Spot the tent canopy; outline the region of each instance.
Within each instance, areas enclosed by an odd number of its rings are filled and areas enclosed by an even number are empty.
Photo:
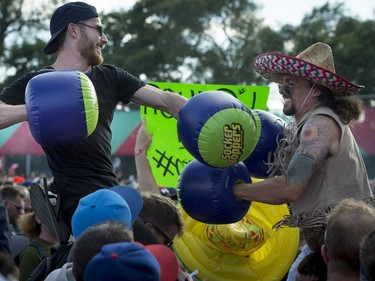
[[[116,111],[114,117],[111,127],[113,134],[111,143],[112,145],[112,154],[116,156],[129,156],[134,155],[134,148],[137,131],[141,122],[139,109],[128,112]],[[44,155],[44,153],[40,146],[33,138],[29,129],[28,122],[23,122],[4,129],[0,130],[0,156],[9,155],[34,155],[39,156]],[[373,145],[375,141],[375,127],[374,123],[375,117],[375,108],[366,108],[364,112],[364,119],[355,123],[351,128],[360,148],[368,155],[375,155],[375,146]]]
[[[140,125],[140,114],[138,110],[128,112],[116,111],[114,117],[111,127],[113,134],[111,143],[112,145],[112,154],[118,156],[129,156],[134,155],[134,149],[137,132]],[[28,122],[23,122],[9,127],[0,131],[0,155],[29,155],[40,156],[44,155],[44,152],[39,144],[33,138],[29,128]]]

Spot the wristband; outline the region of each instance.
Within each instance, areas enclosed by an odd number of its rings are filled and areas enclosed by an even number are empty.
[[[137,155],[138,155],[145,152],[146,150],[143,148],[139,148],[141,149],[135,149],[134,154]]]

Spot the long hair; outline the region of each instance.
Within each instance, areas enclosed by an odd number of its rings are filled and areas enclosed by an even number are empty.
[[[353,121],[358,120],[362,112],[363,108],[363,104],[362,100],[357,97],[353,96],[346,96],[340,95],[325,87],[316,84],[316,87],[319,88],[322,93],[319,97],[320,102],[330,108],[339,116],[341,120],[344,124],[348,124]]]

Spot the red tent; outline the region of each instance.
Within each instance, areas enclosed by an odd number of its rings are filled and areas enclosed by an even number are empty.
[[[351,126],[352,132],[358,144],[364,152],[368,155],[375,155],[375,107],[367,107],[364,111],[364,118],[356,122]]]
[[[0,143],[1,144],[0,149],[0,155],[38,155],[36,156],[44,155],[44,152],[38,143],[34,139],[29,129],[28,122],[23,122],[20,124],[18,124],[6,129],[8,132],[1,132]],[[9,132],[12,132],[9,136],[8,135]]]
[[[113,155],[122,156],[131,155],[135,154],[133,153],[137,131],[140,125],[140,115],[139,111],[132,111],[130,112],[116,112],[111,127],[113,133],[112,146],[112,151]],[[36,143],[31,134],[27,121],[2,130],[0,130],[0,156],[7,155],[35,155],[37,156],[44,155],[44,153],[40,146]],[[364,119],[357,122],[351,127],[353,134],[362,150],[368,155],[375,155],[375,125],[375,108],[366,108],[365,111]]]
[[[28,122],[23,122],[1,130],[0,131],[0,156],[9,155],[27,155],[40,156],[44,155],[44,152],[38,143],[34,139],[29,129]],[[134,155],[134,148],[137,131],[140,125],[140,118],[139,111],[133,111],[129,112],[116,112],[111,127],[113,134],[112,143],[112,151],[113,155],[121,156]]]

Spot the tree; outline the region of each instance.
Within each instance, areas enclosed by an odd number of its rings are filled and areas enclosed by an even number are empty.
[[[258,7],[253,0],[193,0],[189,1],[179,0],[139,0],[130,10],[120,10],[101,15],[109,41],[108,46],[103,51],[106,63],[115,64],[126,69],[131,73],[147,81],[232,84],[266,84],[267,82],[254,72],[251,66],[254,57],[263,52],[276,51],[294,55],[317,41],[324,41],[333,47],[337,73],[350,79],[357,83],[367,85],[363,94],[372,94],[375,86],[375,71],[371,64],[375,57],[373,32],[375,28],[375,21],[362,21],[345,15],[344,4],[326,4],[316,8],[302,20],[301,24],[297,26],[285,25],[279,32],[263,24],[262,19],[256,16]],[[44,5],[29,14],[20,8],[31,0],[2,0],[0,39],[7,43],[0,55],[0,60],[5,69],[11,69],[15,74],[7,72],[3,85],[7,84],[27,71],[38,69],[53,62],[54,56],[44,56],[41,51],[47,39],[48,25],[52,11],[61,0],[54,0],[55,6],[44,0]]]
[[[329,44],[332,48],[335,61],[335,67],[337,74],[346,77],[356,84],[365,85],[366,88],[360,92],[362,98],[368,106],[374,98],[375,88],[375,70],[372,65],[375,55],[375,51],[373,47],[375,44],[375,39],[373,35],[375,30],[375,21],[371,20],[363,21],[345,15],[345,5],[341,3],[331,5],[328,3],[318,8],[315,8],[310,14],[305,16],[300,25],[295,27],[289,26],[284,26],[282,30],[286,41],[293,42],[290,53],[295,55],[300,51],[312,44],[319,41]]]
[[[110,46],[104,50],[106,61],[123,67],[137,76],[142,76],[149,81],[160,81],[202,83],[212,83],[251,84],[260,79],[252,70],[251,62],[255,55],[270,47],[283,46],[280,36],[269,28],[261,25],[262,21],[256,17],[257,6],[250,0],[210,0],[206,1],[194,0],[190,1],[176,0],[163,0],[159,1],[147,0],[141,0],[135,4],[133,8],[126,12],[122,11],[114,12],[104,16],[102,21],[108,23],[107,32],[111,41]],[[258,34],[267,38],[267,44],[263,44]]]
[[[45,35],[48,31],[49,20],[55,6],[63,0],[57,0],[49,1],[45,0],[39,1],[37,5],[33,1],[17,0],[2,0],[1,4],[0,19],[0,61],[2,68],[1,72],[5,72],[5,76],[0,79],[0,89],[22,75],[26,72],[40,68],[42,65],[46,65],[53,59],[42,54],[42,49],[45,43]]]

